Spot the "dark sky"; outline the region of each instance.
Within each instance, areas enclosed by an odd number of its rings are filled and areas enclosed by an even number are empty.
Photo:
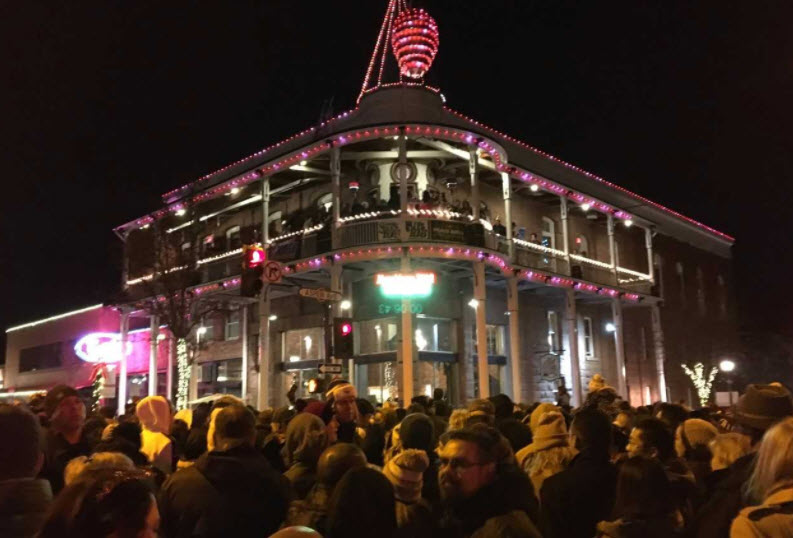
[[[316,123],[324,100],[333,97],[337,112],[353,106],[387,0],[318,2],[314,0],[156,1],[82,0],[78,2],[1,2],[0,7],[0,112],[0,166],[3,190],[0,200],[0,327],[4,327],[101,301],[119,287],[120,245],[111,228],[156,208],[160,194]],[[441,33],[440,52],[429,78],[443,90],[451,107],[737,237],[735,264],[743,325],[793,333],[789,274],[793,268],[793,250],[790,246],[793,161],[793,6],[792,2],[650,1],[415,0],[438,20]]]

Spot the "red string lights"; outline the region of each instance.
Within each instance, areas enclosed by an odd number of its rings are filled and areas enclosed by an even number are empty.
[[[394,21],[393,26],[391,40],[393,51],[400,69],[401,76],[411,79],[422,79],[430,68],[437,54],[439,45],[439,34],[436,21],[422,9],[409,9],[401,12]]]

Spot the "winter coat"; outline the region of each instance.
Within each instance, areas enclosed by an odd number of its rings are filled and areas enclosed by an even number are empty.
[[[665,518],[641,519],[633,519],[629,520],[621,519],[609,522],[605,521],[598,523],[597,528],[598,533],[597,538],[672,538],[682,536],[681,531],[676,527],[674,517],[670,516]]]
[[[480,538],[500,537],[513,538],[533,538],[542,536],[532,522],[537,520],[537,504],[529,478],[514,465],[500,465],[497,471],[496,477],[492,483],[482,488],[472,497],[462,500],[447,508],[441,519],[441,536]]]
[[[543,483],[540,493],[541,519],[542,530],[544,538],[591,538],[595,535],[597,523],[608,519],[611,515],[615,501],[617,472],[615,466],[609,462],[607,453],[599,457],[585,451],[578,454],[572,461],[568,469],[546,479]]]
[[[305,499],[309,492],[316,482],[316,469],[313,469],[301,462],[295,462],[283,475],[288,479],[292,486],[296,499],[300,500]]]
[[[432,510],[429,504],[424,499],[415,503],[407,503],[396,499],[396,513],[398,529],[398,536],[406,538],[433,538],[434,520],[432,516]]]
[[[44,454],[44,463],[39,477],[49,480],[54,496],[64,487],[64,471],[66,466],[70,460],[79,456],[88,456],[91,452],[89,444],[82,438],[76,444],[71,444],[64,438],[62,434],[50,428],[44,432],[43,439],[44,441],[42,450]]]
[[[171,476],[162,487],[159,499],[162,522],[162,534],[165,538],[222,537],[257,537],[268,536],[277,530],[285,518],[290,499],[289,481],[273,470],[264,457],[255,448],[242,446],[226,451],[214,451],[200,457],[194,466],[180,470]]]
[[[709,499],[701,506],[690,527],[690,536],[698,538],[728,538],[731,522],[746,505],[742,490],[751,475],[754,466],[755,454],[749,454],[737,460],[728,468],[723,479],[714,487],[713,492]]]
[[[759,537],[780,538],[793,538],[793,485],[789,485],[783,489],[780,489],[771,494],[760,506],[755,506],[743,509],[733,522],[730,531],[730,538],[755,538]]]
[[[15,479],[0,482],[0,535],[4,538],[26,538],[35,536],[38,532],[45,519],[52,500],[52,491],[48,481],[41,479]]]

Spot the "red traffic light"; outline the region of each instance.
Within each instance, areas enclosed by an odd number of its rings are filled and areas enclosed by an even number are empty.
[[[352,326],[350,323],[346,322],[342,324],[341,323],[340,330],[342,335],[345,336],[349,335],[352,331]]]
[[[246,245],[244,248],[244,263],[247,268],[255,268],[263,264],[266,259],[265,251],[260,245]]]

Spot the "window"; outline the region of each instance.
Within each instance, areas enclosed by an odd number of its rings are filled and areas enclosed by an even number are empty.
[[[575,253],[581,256],[589,257],[588,241],[586,237],[582,235],[578,235],[575,240]]]
[[[205,342],[209,342],[215,339],[214,323],[212,318],[203,318],[201,325],[198,329],[198,334],[200,341]]]
[[[283,333],[283,358],[284,362],[294,362],[310,360],[321,360],[325,358],[324,339],[324,331],[322,327],[314,327],[316,328],[300,329],[287,331]]]
[[[419,351],[431,351],[452,352],[451,331],[451,321],[447,319],[421,317],[417,317],[414,329],[414,340]]]
[[[704,285],[704,277],[703,272],[701,268],[697,268],[696,276],[697,280],[697,300],[699,311],[701,315],[706,315],[706,301]]]
[[[588,359],[594,359],[594,337],[592,319],[589,317],[583,317],[583,340],[585,356]]]
[[[560,342],[558,314],[554,311],[547,311],[548,333],[548,338],[549,352],[558,354],[561,350]]]
[[[657,288],[657,293],[659,297],[664,298],[664,284],[662,259],[659,254],[654,254],[654,272],[655,284]]]
[[[682,307],[685,308],[686,306],[686,296],[685,283],[684,270],[683,266],[681,262],[677,262],[676,267],[676,272],[678,276],[679,283],[680,289],[680,299]]]
[[[504,326],[498,325],[487,325],[487,354],[490,356],[505,356],[504,345]]]
[[[555,249],[555,224],[553,220],[547,217],[542,217],[542,237],[541,242],[543,246],[550,248]]]
[[[378,319],[363,321],[359,322],[358,332],[360,340],[360,353],[364,354],[385,352],[390,351],[395,351],[398,346],[398,318],[382,318]]]
[[[239,309],[234,311],[230,312],[226,320],[225,335],[225,340],[234,340],[240,338],[240,313]]]
[[[183,258],[186,259],[190,257],[191,242],[187,241],[189,242],[184,242],[181,246],[181,250]]]
[[[241,243],[240,226],[235,226],[230,228],[226,232],[226,236],[227,250],[233,250],[241,248],[242,244]]]
[[[30,372],[45,369],[58,368],[62,366],[62,362],[63,342],[55,342],[57,343],[48,344],[22,349],[19,355],[19,372]]]

